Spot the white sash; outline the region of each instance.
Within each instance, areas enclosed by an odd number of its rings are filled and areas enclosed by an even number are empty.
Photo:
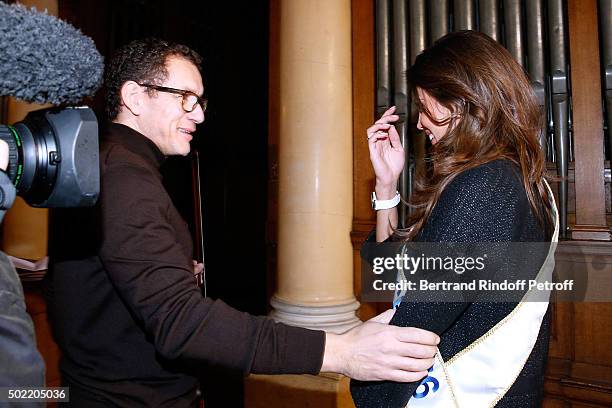
[[[447,408],[451,407],[462,408],[494,407],[512,385],[522,370],[536,342],[542,321],[548,307],[549,292],[543,296],[543,291],[530,290],[524,296],[522,300],[513,311],[486,333],[448,361],[444,362],[438,350],[434,364],[428,376],[421,383],[407,405],[410,408]],[[555,200],[549,185],[545,182],[552,201],[553,214],[555,221],[555,228],[548,254],[537,276],[538,281],[552,281],[552,273],[555,265],[554,254],[558,240],[559,226]],[[532,301],[536,298],[541,301]]]

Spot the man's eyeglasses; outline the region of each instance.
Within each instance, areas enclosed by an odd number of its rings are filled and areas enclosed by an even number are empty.
[[[195,108],[197,103],[200,105],[203,111],[206,111],[208,100],[200,97],[194,93],[190,91],[166,87],[150,84],[139,84],[138,85],[152,89],[162,92],[170,93],[180,95],[182,98],[182,107],[185,112],[192,112]]]

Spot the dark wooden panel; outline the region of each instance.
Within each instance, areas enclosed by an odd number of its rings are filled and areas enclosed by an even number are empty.
[[[545,385],[547,400],[543,407],[605,407],[612,406],[612,351],[610,347],[612,312],[612,303],[576,302],[552,303],[553,311],[553,320]],[[569,268],[575,271],[575,276],[586,288],[609,287],[608,267],[602,265],[612,265],[612,244],[604,242],[566,241],[559,244],[556,255],[557,268]]]
[[[603,117],[600,97],[601,91],[598,37],[597,4],[595,0],[568,0],[568,12],[573,114],[573,128],[575,163],[576,193],[576,224],[574,238],[591,239],[608,239],[605,212],[604,188]]]
[[[573,340],[574,324],[573,303],[554,303],[551,305],[552,311],[552,325],[550,342],[549,347],[549,356],[561,359],[568,359],[572,357],[573,353]]]
[[[268,114],[269,118],[268,125],[268,189],[267,193],[268,209],[266,223],[266,244],[268,256],[267,268],[267,276],[268,282],[267,291],[268,305],[270,300],[277,288],[277,269],[278,221],[278,165],[279,161],[278,152],[280,133],[280,119],[281,115],[280,94],[280,0],[270,0],[269,11],[270,24],[269,29],[269,68],[268,77],[269,85]]]
[[[353,195],[353,230],[351,234],[354,251],[354,290],[356,297],[360,301],[361,285],[359,248],[364,240],[375,221],[375,215],[370,206],[369,196],[374,184],[374,174],[370,164],[366,135],[365,131],[374,120],[375,71],[374,26],[374,2],[370,0],[353,0],[351,4],[352,12],[352,28],[353,100],[353,182],[354,186]],[[372,317],[377,314],[378,305],[370,303],[362,303],[358,313],[360,318],[364,320]]]
[[[355,222],[374,221],[375,217],[370,205],[370,194],[374,186],[374,174],[370,164],[366,133],[366,129],[373,123],[375,116],[375,65],[374,2],[370,0],[352,0],[352,26],[358,29],[353,29],[352,36],[353,82],[353,127],[354,159],[354,218]]]
[[[575,351],[574,353],[576,361],[581,362],[595,364],[607,364],[612,365],[612,349],[610,346],[610,339],[612,339],[612,304],[606,303],[579,303],[575,305],[574,329],[575,331]],[[607,378],[602,378],[602,380],[612,383],[612,375]]]

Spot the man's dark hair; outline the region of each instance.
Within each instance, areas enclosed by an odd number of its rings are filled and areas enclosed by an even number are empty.
[[[105,76],[106,94],[106,113],[109,120],[114,120],[117,116],[121,109],[121,101],[120,90],[123,84],[128,81],[134,81],[138,83],[161,84],[168,76],[166,65],[168,57],[175,56],[183,58],[191,62],[199,69],[202,59],[196,52],[184,45],[172,43],[155,38],[149,38],[142,40],[135,40],[122,47],[114,53],[106,68]],[[149,88],[146,92],[156,92]]]

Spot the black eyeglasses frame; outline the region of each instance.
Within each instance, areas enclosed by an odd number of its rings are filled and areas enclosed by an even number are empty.
[[[181,106],[185,112],[191,112],[195,109],[195,105],[199,104],[204,112],[206,111],[208,100],[199,96],[193,92],[190,91],[167,87],[152,84],[136,83],[140,86],[146,87],[152,89],[162,92],[168,93],[175,94],[182,96],[182,101]],[[187,96],[192,96],[196,98],[196,102],[192,105],[191,109],[185,109],[185,103]]]

